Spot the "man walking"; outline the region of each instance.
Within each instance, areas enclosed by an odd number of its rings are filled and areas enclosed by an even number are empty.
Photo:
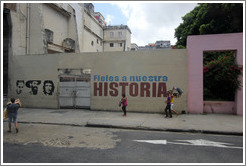
[[[14,122],[16,131],[17,134],[19,130],[18,128],[17,117],[18,113],[17,112],[20,107],[20,103],[16,102],[17,101],[13,98],[11,98],[11,103],[8,103],[7,106],[8,113],[9,123],[9,128],[8,132],[11,132],[11,123]]]
[[[170,119],[171,117],[172,119],[171,106],[171,93],[169,90],[168,93],[167,100],[164,102],[167,104],[165,110],[166,115],[165,118],[168,118],[168,114],[167,110],[169,110]]]

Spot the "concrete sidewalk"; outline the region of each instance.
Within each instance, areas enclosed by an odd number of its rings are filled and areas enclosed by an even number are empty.
[[[209,133],[218,134],[239,135],[243,135],[243,116],[232,115],[218,114],[207,114],[203,115],[199,114],[181,114],[177,116],[174,113],[173,118],[164,119],[164,114],[138,113],[134,113],[128,112],[127,117],[123,117],[121,112],[95,111],[80,109],[41,109],[23,108],[19,108],[18,121],[20,123],[33,123],[48,124],[67,125],[89,127],[103,127],[118,128],[131,129],[148,130],[165,131],[188,132]],[[4,120],[5,123],[8,120]]]

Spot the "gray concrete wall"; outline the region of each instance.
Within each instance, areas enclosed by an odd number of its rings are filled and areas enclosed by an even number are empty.
[[[115,52],[93,53],[82,53],[42,55],[14,56],[10,58],[9,80],[9,97],[21,98],[24,107],[55,108],[59,107],[59,100],[58,96],[59,90],[59,74],[58,69],[72,68],[73,69],[91,69],[91,110],[120,110],[118,103],[121,98],[122,91],[125,91],[128,101],[127,111],[152,112],[163,112],[165,105],[164,101],[166,100],[165,93],[174,86],[180,87],[184,92],[183,97],[174,99],[175,109],[178,111],[187,110],[187,51],[184,49],[179,49],[175,50],[162,50],[139,52]],[[55,89],[52,94],[48,95],[43,92],[43,85],[46,80],[53,81]],[[29,82],[37,79],[38,86],[38,90],[36,94],[30,94]],[[23,80],[25,83],[21,91],[16,91],[18,88],[16,82]],[[137,80],[133,81],[133,76],[141,79],[141,81]],[[100,83],[102,87],[100,89]]]
[[[33,4],[30,4],[30,39],[29,53],[32,54],[44,54],[46,51],[46,47],[44,39],[45,32],[44,31],[44,22],[42,12],[41,13],[42,8],[42,4],[35,3],[31,3]]]

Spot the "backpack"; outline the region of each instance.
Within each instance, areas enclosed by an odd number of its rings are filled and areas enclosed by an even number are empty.
[[[177,88],[178,93],[181,95],[183,92],[180,88]]]

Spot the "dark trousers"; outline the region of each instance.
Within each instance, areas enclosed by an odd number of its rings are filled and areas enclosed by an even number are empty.
[[[169,110],[169,114],[171,118],[172,117],[171,108],[171,104],[167,104],[165,109],[166,117],[168,117],[168,113],[167,110]]]
[[[124,113],[125,116],[126,114],[126,106],[122,106],[122,109]]]

